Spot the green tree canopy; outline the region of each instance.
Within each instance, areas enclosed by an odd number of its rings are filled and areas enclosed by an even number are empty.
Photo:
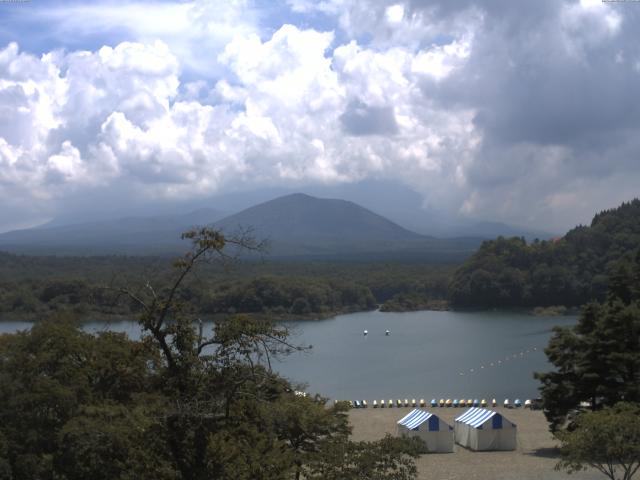
[[[621,259],[635,251],[640,243],[640,199],[635,199],[616,208],[596,214],[589,226],[577,226],[562,237],[547,241],[535,241],[529,244],[522,238],[499,238],[495,240],[484,242],[477,252],[455,272],[449,288],[452,303],[457,306],[492,307],[525,306],[548,306],[557,305],[578,306],[593,300],[603,301],[606,297],[608,283],[618,274],[616,266]]]
[[[301,348],[289,342],[287,329],[267,320],[238,315],[217,321],[212,331],[206,331],[185,296],[185,279],[202,263],[213,259],[227,260],[226,247],[256,248],[250,237],[227,238],[215,230],[203,229],[184,234],[192,243],[192,250],[174,263],[174,274],[168,283],[156,279],[121,287],[117,290],[139,308],[142,340],[134,342],[122,334],[104,333],[93,335],[83,332],[71,318],[55,318],[35,324],[31,330],[0,337],[0,479],[22,480],[139,479],[184,480],[277,480],[291,478],[318,478],[314,472],[338,468],[337,461],[356,468],[337,478],[406,479],[415,478],[415,445],[393,437],[368,445],[348,441],[350,431],[343,403],[329,408],[324,398],[296,396],[293,386],[270,369],[272,359]],[[345,452],[346,457],[335,456],[335,452]]]
[[[580,471],[590,467],[594,468],[602,473],[612,480],[631,480],[640,468],[640,407],[636,404],[621,403],[612,408],[608,408],[595,412],[587,412],[578,417],[574,431],[559,432],[558,436],[562,442],[561,451],[561,459],[555,469],[565,469],[570,473]]]
[[[545,352],[556,369],[551,372],[535,374],[542,384],[541,390],[545,412],[553,431],[563,426],[570,412],[578,408],[581,402],[588,401],[594,410],[607,406],[612,406],[621,401],[640,402],[640,252],[633,258],[626,259],[616,267],[617,274],[612,277],[608,299],[603,303],[590,303],[584,307],[577,325],[573,327],[556,328]]]

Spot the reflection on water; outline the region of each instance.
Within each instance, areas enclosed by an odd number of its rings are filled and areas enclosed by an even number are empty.
[[[554,325],[569,325],[575,323],[577,317],[538,317],[516,312],[446,312],[424,311],[403,313],[362,312],[314,322],[287,322],[293,333],[293,341],[301,345],[313,345],[311,353],[295,353],[275,365],[280,372],[295,382],[307,382],[310,390],[332,398],[353,399],[441,398],[531,398],[537,396],[538,383],[533,378],[533,371],[547,371],[550,367],[543,352]],[[141,330],[135,321],[90,322],[83,328],[92,333],[109,330],[127,333],[132,338],[138,338]],[[27,322],[0,322],[0,333],[30,328]],[[204,329],[211,331],[210,323]]]

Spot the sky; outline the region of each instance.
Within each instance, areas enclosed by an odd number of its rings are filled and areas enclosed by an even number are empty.
[[[27,0],[0,1],[0,231],[39,224],[63,215],[167,209],[182,205],[214,206],[216,196],[266,189],[309,190],[334,187],[346,191],[372,185],[372,195],[392,206],[399,187],[416,195],[422,208],[455,218],[493,220],[559,232],[590,220],[594,213],[638,196],[640,177],[640,1],[485,0],[197,0],[180,2],[137,0],[98,2]]]

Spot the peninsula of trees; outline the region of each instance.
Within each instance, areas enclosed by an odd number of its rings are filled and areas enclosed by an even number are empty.
[[[454,274],[449,291],[450,300],[455,307],[527,307],[561,305],[579,306],[591,300],[604,300],[611,277],[615,275],[620,263],[628,263],[640,245],[640,200],[635,199],[614,209],[601,212],[595,216],[589,226],[579,226],[569,231],[564,237],[548,241],[535,241],[529,244],[522,238],[501,238],[483,243],[479,250],[462,266]]]

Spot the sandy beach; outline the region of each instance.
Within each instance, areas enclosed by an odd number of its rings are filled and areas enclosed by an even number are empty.
[[[605,478],[602,474],[593,470],[570,475],[553,470],[557,460],[556,442],[549,432],[547,424],[542,412],[525,409],[512,409],[494,408],[518,426],[517,439],[518,443],[517,450],[506,452],[473,452],[455,444],[454,453],[442,454],[427,454],[420,457],[417,462],[420,480],[430,479],[435,480],[555,480],[559,479],[592,480]],[[382,437],[386,433],[396,434],[396,422],[409,412],[411,408],[374,409],[370,407],[366,409],[352,409],[348,415],[353,428],[353,440],[374,440]],[[435,408],[430,410],[446,422],[453,426],[453,419],[467,409],[457,408]]]

